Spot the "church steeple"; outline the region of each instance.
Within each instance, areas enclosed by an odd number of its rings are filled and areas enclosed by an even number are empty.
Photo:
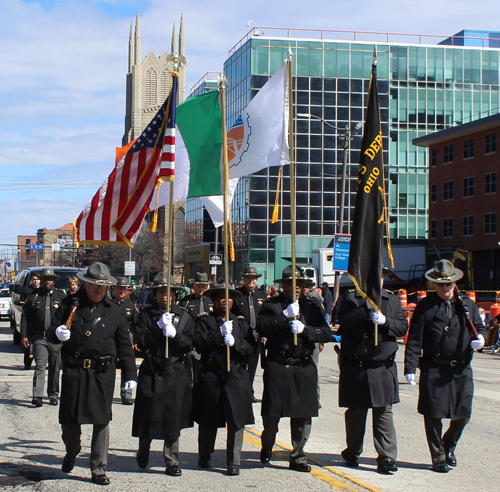
[[[129,37],[129,47],[128,68],[128,73],[132,73],[132,67],[134,64],[134,47],[133,26],[133,22],[131,22],[130,32]]]
[[[179,55],[181,55],[185,56],[185,46],[184,29],[183,14],[181,14],[180,26],[179,31]]]
[[[140,25],[139,12],[137,12],[136,19],[135,33],[134,40],[135,47],[134,58],[134,65],[140,65],[141,63],[141,42]]]
[[[171,53],[175,55],[178,54],[177,47],[176,28],[175,22],[173,25],[172,35],[171,48]]]

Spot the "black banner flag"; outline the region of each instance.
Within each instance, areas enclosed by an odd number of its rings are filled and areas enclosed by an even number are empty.
[[[376,65],[374,61],[370,83],[367,110],[360,155],[360,160],[358,172],[358,184],[352,230],[352,235],[348,266],[348,277],[354,282],[357,292],[379,312],[381,297],[381,273],[383,265],[382,257],[383,249],[383,239],[386,228],[387,218],[385,195],[382,136],[377,86]],[[393,268],[392,256],[388,235],[388,254]]]

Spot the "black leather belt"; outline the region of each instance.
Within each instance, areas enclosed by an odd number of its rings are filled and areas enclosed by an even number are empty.
[[[269,355],[265,358],[270,361],[275,362],[286,365],[308,365],[312,360],[310,356],[308,357],[300,358],[288,357],[280,355],[276,355],[268,354]]]
[[[434,356],[426,355],[424,354],[423,358],[430,360],[441,365],[449,365],[453,367],[457,366],[458,365],[468,365],[472,359],[468,357],[457,359],[452,359]]]
[[[366,361],[353,358],[343,357],[343,363],[354,366],[362,368],[378,368],[384,366],[387,368],[392,366],[394,364],[394,360],[393,356],[388,359],[380,361],[378,360]]]
[[[84,368],[85,369],[93,369],[97,366],[98,359],[87,359],[78,357],[66,356],[66,362],[69,364]]]

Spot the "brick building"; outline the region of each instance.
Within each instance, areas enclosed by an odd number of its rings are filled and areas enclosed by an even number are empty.
[[[500,238],[498,222],[500,218],[500,193],[498,189],[498,181],[500,162],[498,147],[498,136],[500,132],[500,114],[491,116],[412,140],[414,145],[429,148],[429,250],[436,246],[444,258],[450,258],[457,249],[473,253],[474,289],[497,290],[500,286]]]

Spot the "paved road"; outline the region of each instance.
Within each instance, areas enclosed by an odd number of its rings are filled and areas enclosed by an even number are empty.
[[[370,422],[367,427],[365,449],[359,469],[354,470],[344,467],[340,455],[345,443],[343,410],[338,408],[338,370],[335,354],[332,345],[326,347],[320,358],[321,403],[323,407],[318,418],[314,419],[312,435],[306,449],[314,466],[311,475],[288,471],[287,454],[290,441],[288,419],[283,419],[278,438],[281,450],[276,451],[270,466],[263,467],[259,460],[261,422],[259,404],[254,404],[257,425],[247,427],[243,452],[243,461],[240,477],[225,476],[225,431],[220,429],[216,451],[212,459],[213,469],[208,472],[197,468],[197,428],[184,430],[181,436],[181,456],[182,478],[165,476],[160,441],[154,441],[148,471],[139,470],[135,462],[137,439],[130,436],[133,407],[121,406],[117,389],[113,412],[108,473],[112,483],[106,490],[159,490],[166,488],[172,491],[239,491],[244,489],[259,491],[371,491],[402,492],[451,491],[455,492],[500,491],[500,475],[498,463],[500,440],[498,429],[500,391],[500,355],[476,354],[473,364],[476,382],[476,392],[473,416],[457,449],[458,467],[444,476],[430,471],[430,460],[424,434],[422,417],[416,413],[417,389],[404,384],[404,378],[400,372],[401,403],[394,407],[399,447],[398,472],[391,477],[377,474]],[[2,407],[0,414],[0,490],[45,491],[80,491],[95,490],[99,487],[90,483],[88,463],[91,426],[83,426],[83,448],[72,474],[66,475],[59,470],[64,452],[57,417],[57,408],[46,405],[38,409],[30,405],[31,371],[23,371],[21,350],[13,344],[8,322],[0,322],[0,400]],[[262,390],[260,374],[257,375],[256,393]],[[397,361],[401,369],[403,345]]]

